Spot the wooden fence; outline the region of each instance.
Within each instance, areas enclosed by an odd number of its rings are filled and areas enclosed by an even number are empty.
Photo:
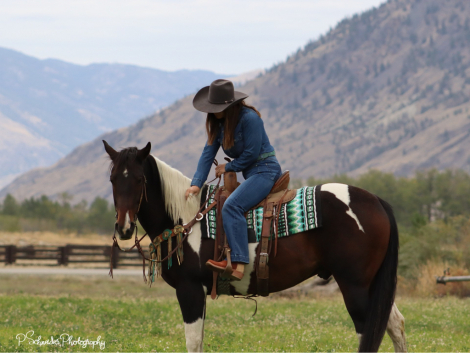
[[[66,266],[72,263],[105,263],[110,264],[111,246],[87,245],[68,245],[64,246],[34,246],[32,245],[20,247],[13,245],[0,245],[0,262],[7,264],[13,264],[20,260],[27,260],[36,263],[43,261],[48,265],[62,265]],[[142,258],[136,249],[130,252],[122,252],[115,248],[112,256],[113,268],[128,266],[142,266]],[[22,264],[28,264],[28,261],[21,261]],[[148,258],[148,253],[144,251]]]

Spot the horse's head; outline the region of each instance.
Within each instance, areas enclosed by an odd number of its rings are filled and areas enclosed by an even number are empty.
[[[123,149],[119,153],[111,147],[107,142],[103,140],[105,149],[112,161],[111,167],[110,180],[112,184],[114,202],[117,215],[117,220],[115,226],[117,232],[121,240],[127,240],[131,238],[136,226],[135,224],[140,206],[146,197],[145,192],[146,192],[145,185],[146,181],[143,168],[143,162],[149,154],[151,149],[150,141],[141,151],[135,147]]]

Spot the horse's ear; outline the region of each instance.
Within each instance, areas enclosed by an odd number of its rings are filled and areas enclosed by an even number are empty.
[[[114,160],[119,153],[112,148],[105,140],[103,140],[104,146],[105,149],[109,156],[110,156],[111,160]]]
[[[137,159],[141,161],[142,161],[150,154],[151,148],[151,144],[149,141],[148,144],[142,149],[137,152]]]

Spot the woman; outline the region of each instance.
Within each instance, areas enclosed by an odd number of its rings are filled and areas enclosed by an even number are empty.
[[[268,139],[260,113],[253,107],[246,104],[243,100],[249,96],[235,90],[232,82],[220,79],[201,89],[196,95],[193,101],[193,106],[198,110],[207,113],[206,128],[208,138],[199,161],[191,186],[186,192],[186,198],[198,194],[208,176],[211,166],[220,146],[229,157],[234,158],[230,163],[217,165],[215,172],[217,177],[228,171],[242,172],[245,180],[230,196],[225,202],[222,212],[224,223],[224,228],[231,251],[232,271],[231,278],[237,280],[243,279],[244,265],[249,262],[247,224],[244,214],[266,197],[281,174],[281,168],[275,156],[275,152]],[[214,271],[223,272],[228,264],[226,260],[218,262],[210,260],[205,264]]]

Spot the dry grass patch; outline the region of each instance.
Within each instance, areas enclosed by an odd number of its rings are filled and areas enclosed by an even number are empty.
[[[450,282],[445,285],[436,283],[436,276],[443,276],[443,270],[450,268],[450,276],[469,276],[469,271],[462,266],[450,265],[446,262],[440,261],[428,261],[427,263],[419,267],[418,276],[418,280],[414,289],[413,294],[423,297],[440,297],[449,295],[453,295],[459,297],[470,297],[470,282]]]

